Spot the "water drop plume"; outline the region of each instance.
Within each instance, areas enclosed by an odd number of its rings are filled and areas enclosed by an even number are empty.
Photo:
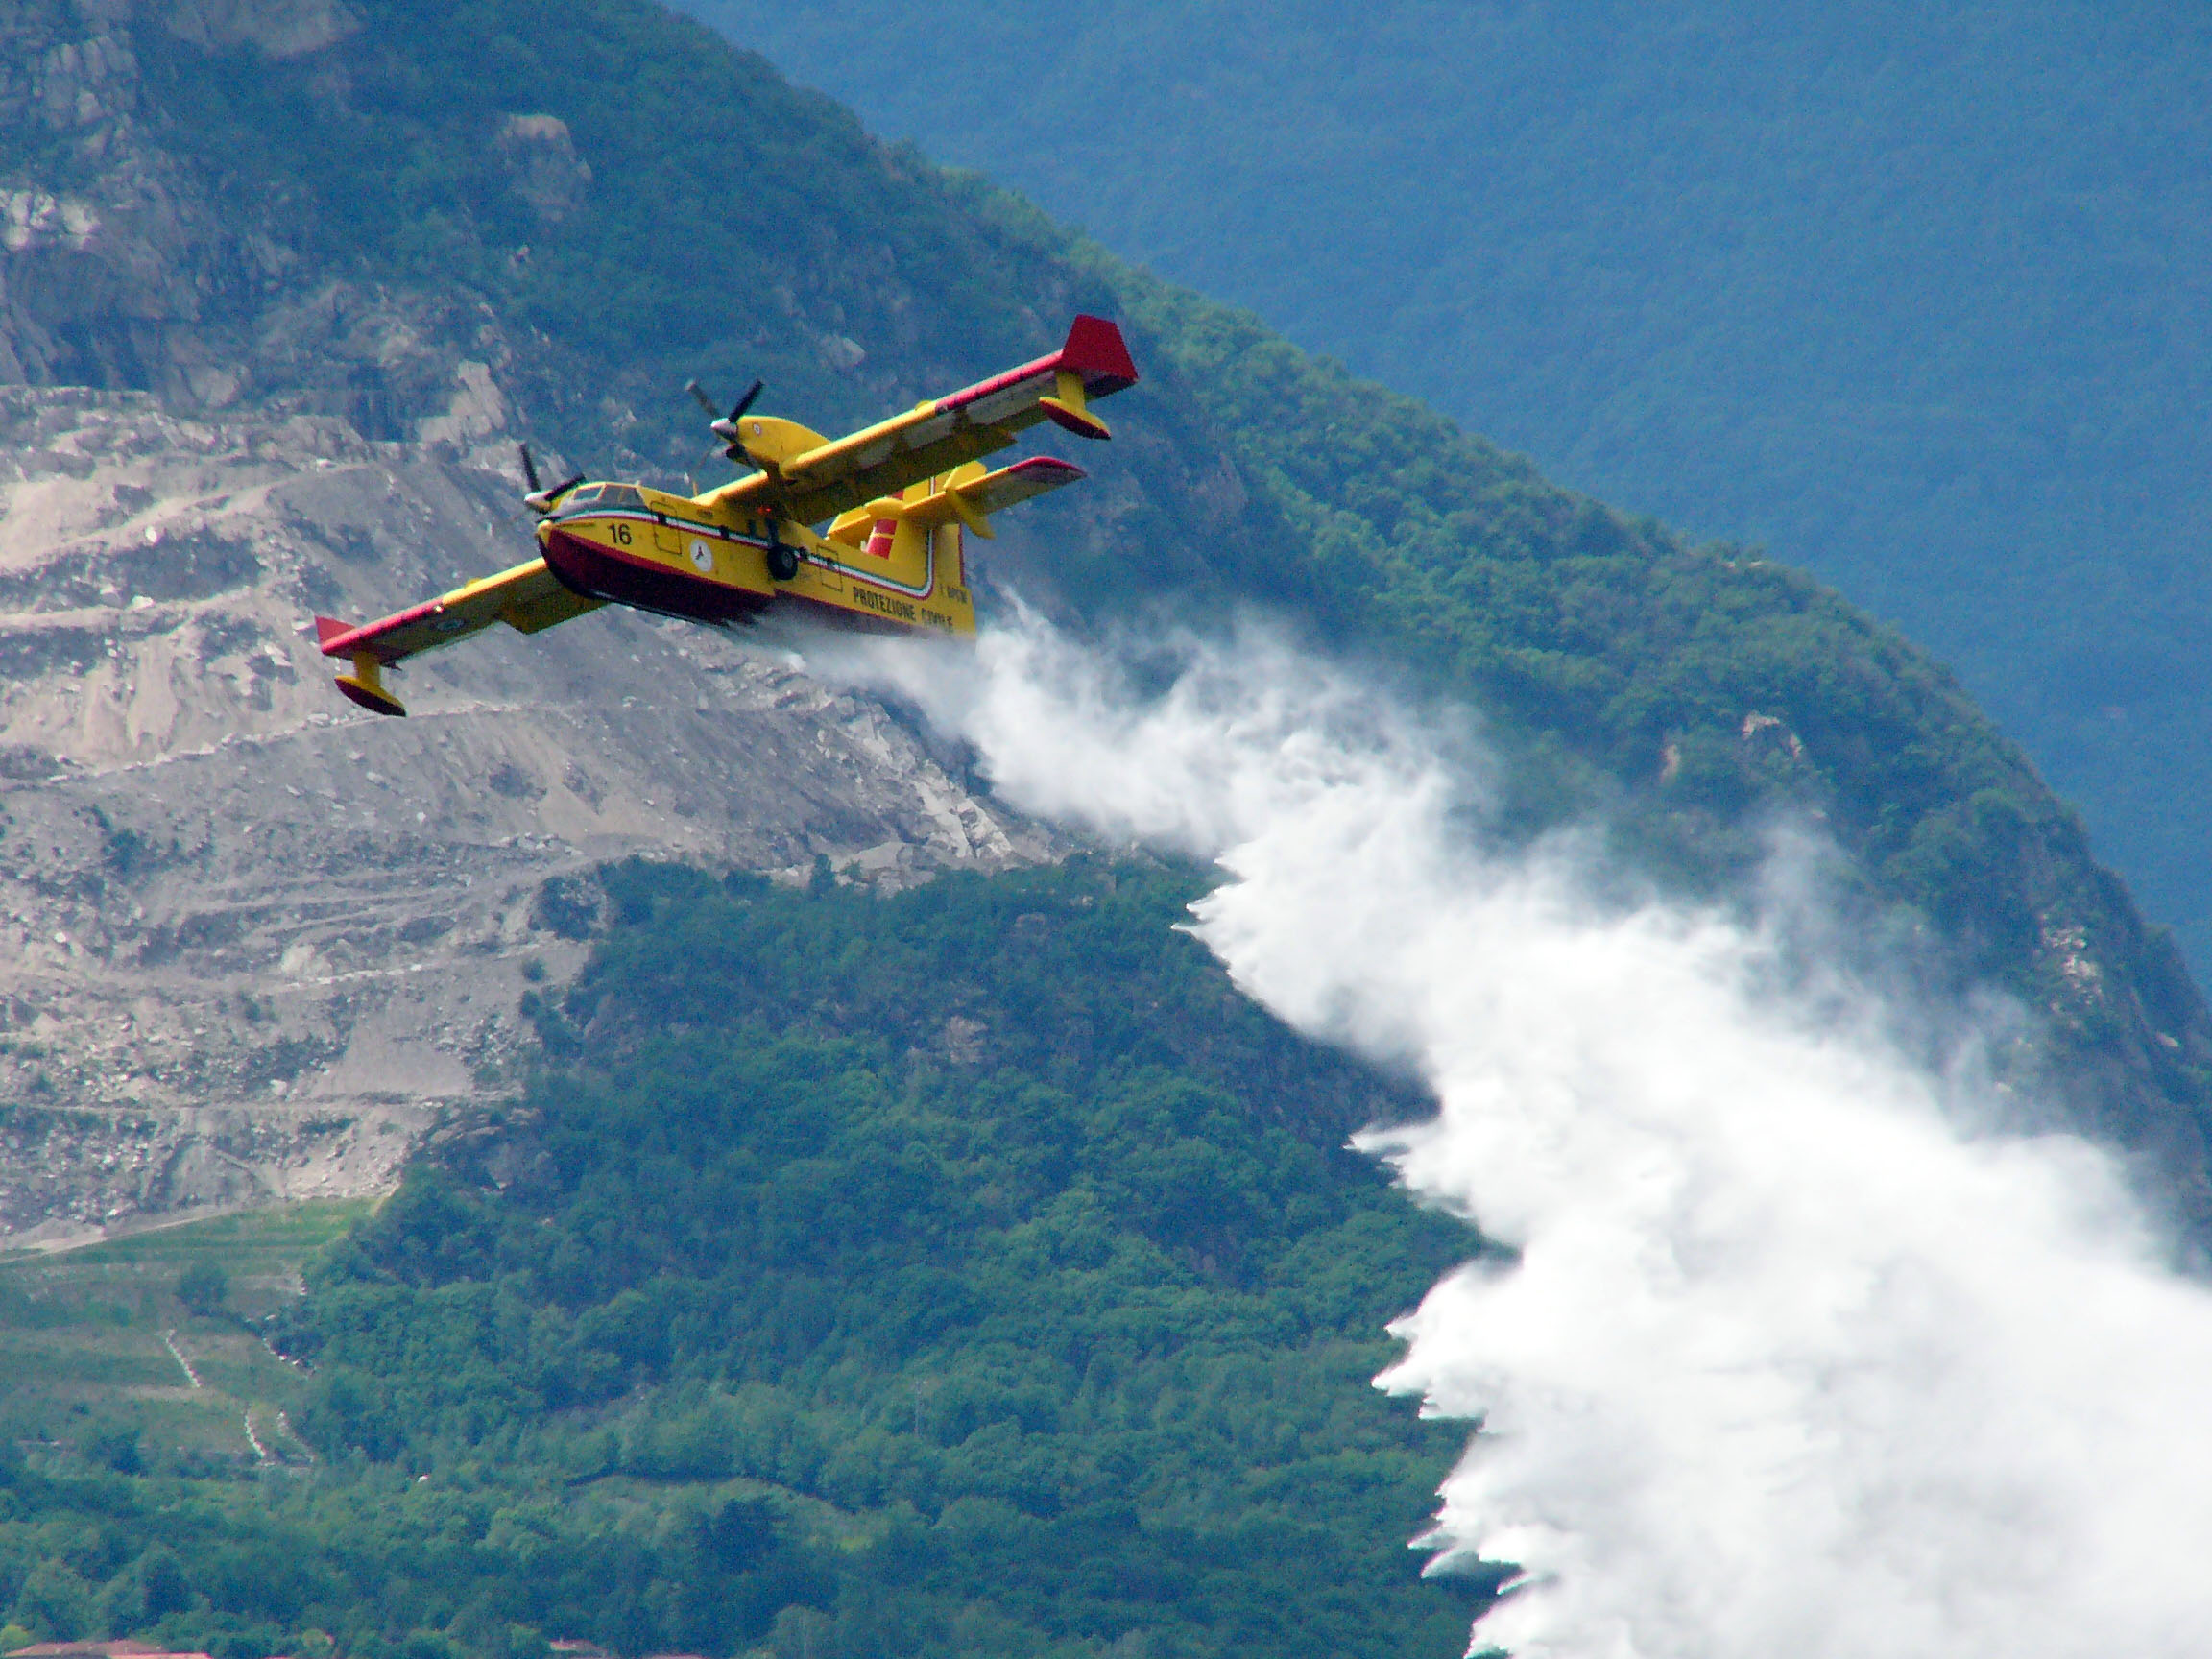
[[[2190,1659],[2212,1650],[2212,1294],[2170,1271],[2107,1156],[2075,1138],[1967,1132],[2003,1115],[1891,1048],[1874,1000],[1790,993],[1767,930],[1712,911],[1599,902],[1575,840],[1489,852],[1461,810],[1479,788],[1461,745],[1337,670],[1265,638],[1182,647],[1176,669],[1141,695],[1108,660],[1028,622],[987,635],[972,658],[882,651],[865,666],[976,747],[998,791],[1024,809],[1214,860],[1221,883],[1194,908],[1193,927],[1243,989],[1297,1027],[1420,1070],[1440,1103],[1432,1120],[1365,1138],[1417,1195],[1469,1215],[1514,1253],[1451,1276],[1395,1327],[1405,1353],[1381,1382],[1480,1427],[1446,1485],[1431,1545],[1439,1571],[1479,1559],[1519,1564],[1520,1586],[1479,1623],[1475,1642],[1546,1659]]]

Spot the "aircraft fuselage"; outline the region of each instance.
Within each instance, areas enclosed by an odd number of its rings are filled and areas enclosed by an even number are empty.
[[[966,585],[960,527],[947,523],[916,536],[869,535],[858,547],[828,541],[806,526],[757,516],[736,519],[699,500],[625,483],[589,483],[568,493],[536,530],[545,564],[564,586],[580,596],[624,604],[685,619],[724,626],[754,621],[772,609],[802,613],[815,620],[860,631],[929,629],[958,636],[975,633],[974,605]],[[790,574],[781,581],[771,565],[778,549]]]

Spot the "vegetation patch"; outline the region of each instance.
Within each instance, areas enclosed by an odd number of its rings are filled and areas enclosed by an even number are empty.
[[[567,1636],[632,1653],[923,1654],[1458,1653],[1488,1580],[1424,1581],[1409,1551],[1466,1428],[1428,1423],[1368,1384],[1391,1356],[1383,1326],[1484,1242],[1462,1223],[1419,1210],[1343,1142],[1353,1127],[1427,1109],[1407,1088],[1298,1038],[1244,999],[1177,923],[1200,882],[1186,870],[1078,860],[1062,869],[949,879],[887,900],[828,881],[801,890],[638,863],[600,873],[612,925],[573,987],[538,1000],[547,1059],[505,1118],[445,1142],[382,1210],[314,1258],[303,1297],[272,1297],[219,1232],[187,1228],[69,1259],[72,1281],[26,1285],[56,1310],[25,1337],[68,1341],[76,1369],[18,1372],[19,1430],[0,1542],[0,1608],[37,1634],[136,1634],[237,1659],[333,1643],[346,1653],[530,1655]],[[220,1391],[237,1455],[177,1451],[183,1413]],[[35,1578],[42,1543],[92,1521],[103,1544]],[[161,1346],[173,1330],[201,1384]]]

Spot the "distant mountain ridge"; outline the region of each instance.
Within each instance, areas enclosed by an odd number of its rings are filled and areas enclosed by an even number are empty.
[[[343,421],[365,442],[405,445],[454,465],[504,466],[512,438],[527,434],[593,469],[675,477],[699,468],[703,438],[683,379],[733,389],[759,373],[778,407],[822,428],[875,416],[1047,348],[1075,310],[1119,315],[1146,377],[1115,404],[1116,444],[1081,456],[1095,477],[994,544],[995,564],[1092,622],[1166,612],[1204,622],[1257,603],[1422,692],[1474,703],[1512,760],[1504,833],[1592,816],[1613,825],[1623,857],[1692,892],[1727,895],[1761,854],[1763,821],[1777,809],[1823,821],[1849,858],[1860,903],[1926,941],[1951,990],[1986,980],[2021,996],[2050,1036],[2021,1066],[2049,1067],[2074,1118],[2152,1153],[2211,1221],[2203,1145],[2212,1022],[2175,953],[2089,856],[2082,829],[1941,669],[1804,577],[1733,547],[1696,545],[1567,492],[1430,412],[1301,354],[1248,318],[1137,274],[979,180],[945,176],[691,23],[633,0],[450,8],[417,0],[78,10],[43,0],[10,13],[0,169],[12,227],[0,273],[0,334],[21,377],[154,390],[180,410]]]

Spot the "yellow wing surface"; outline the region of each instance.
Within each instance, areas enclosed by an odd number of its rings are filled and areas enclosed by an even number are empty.
[[[771,417],[745,417],[737,422],[739,444],[761,469],[703,498],[717,508],[746,512],[768,510],[802,525],[820,522],[1012,445],[1021,431],[1048,419],[1074,435],[1101,440],[1110,434],[1088,403],[1135,384],[1138,374],[1117,325],[1106,320],[1081,315],[1058,351],[834,441]]]
[[[338,688],[355,703],[377,713],[402,713],[401,706],[381,684],[381,668],[463,638],[502,622],[521,633],[534,634],[599,608],[603,601],[575,594],[555,577],[541,557],[471,583],[393,615],[356,627],[322,615],[316,618],[320,649],[325,656],[350,658],[354,672],[337,678]]]

